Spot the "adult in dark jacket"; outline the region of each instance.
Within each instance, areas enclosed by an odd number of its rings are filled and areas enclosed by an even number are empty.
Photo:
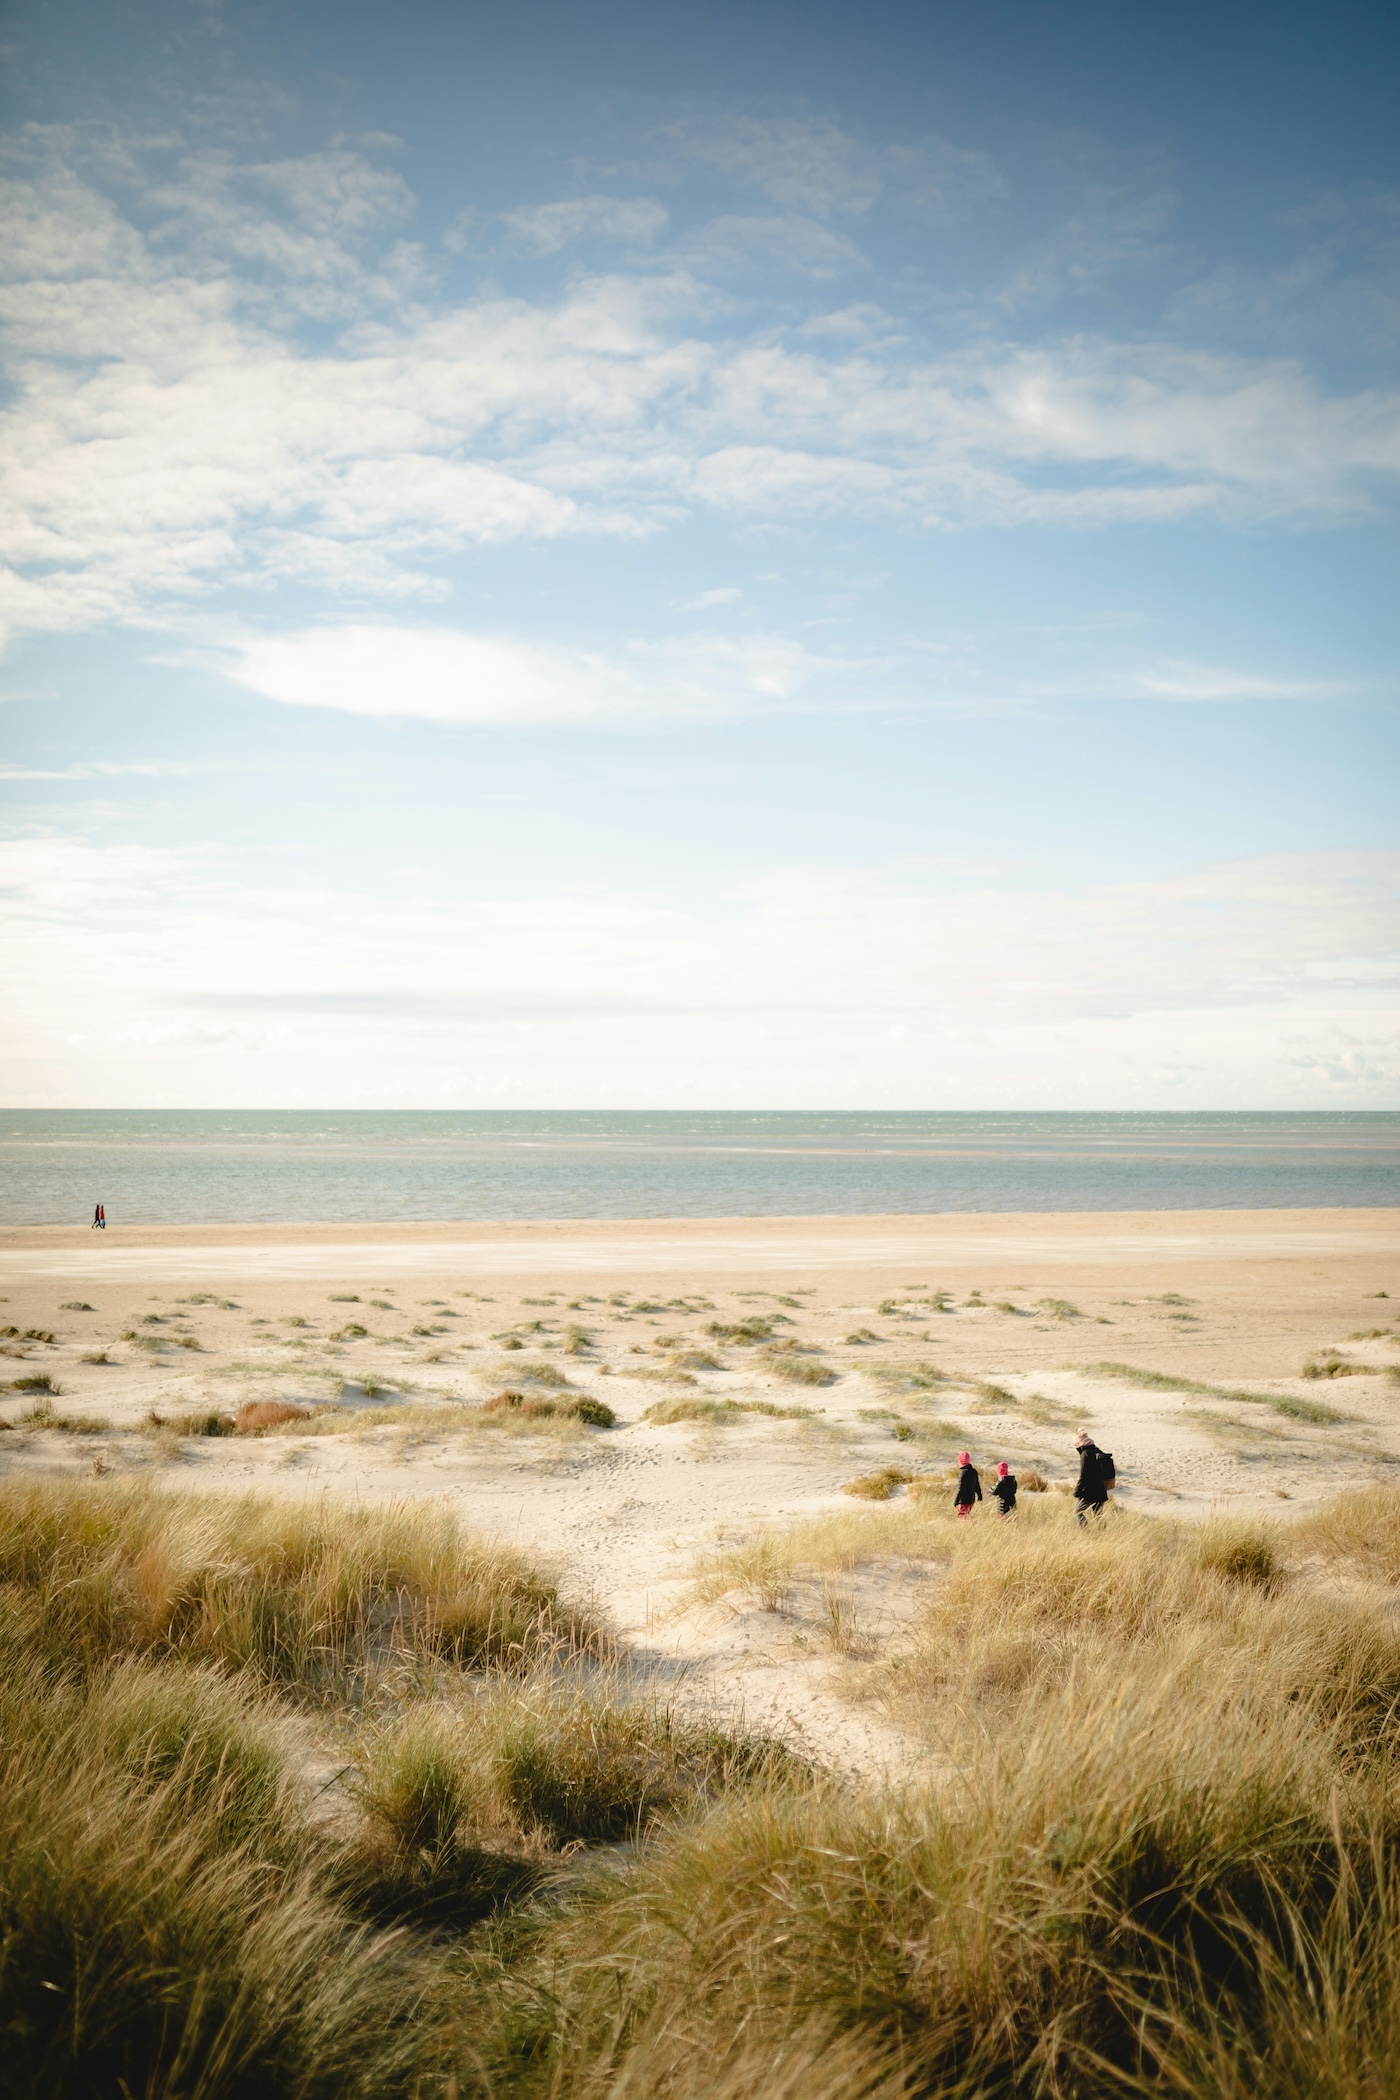
[[[1075,1510],[1078,1523],[1084,1525],[1089,1514],[1100,1515],[1107,1503],[1107,1492],[1101,1454],[1093,1439],[1082,1431],[1075,1440],[1080,1460],[1080,1469],[1075,1491]]]
[[[969,1519],[975,1502],[983,1500],[979,1476],[976,1468],[972,1465],[969,1453],[965,1451],[958,1456],[958,1463],[961,1470],[955,1498],[955,1510],[958,1518]]]

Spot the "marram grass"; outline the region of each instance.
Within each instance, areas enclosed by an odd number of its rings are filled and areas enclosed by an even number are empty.
[[[910,2100],[1170,2094],[1192,2100],[1377,2100],[1400,2087],[1400,1644],[1389,1603],[1400,1566],[1400,1520],[1387,1490],[1366,1491],[1292,1527],[1226,1519],[1194,1527],[1113,1516],[1083,1532],[1059,1496],[1024,1508],[1014,1524],[958,1523],[935,1505],[852,1507],[711,1559],[707,1593],[742,1586],[775,1611],[802,1580],[911,1560],[928,1571],[917,1621],[853,1682],[929,1749],[914,1783],[855,1785],[737,1729],[684,1714],[607,1650],[602,1630],[528,1564],[471,1540],[436,1512],[203,1500],[108,1484],[10,1480],[0,1485],[0,2037],[8,2091],[76,2100],[109,2093],[173,2100]]]

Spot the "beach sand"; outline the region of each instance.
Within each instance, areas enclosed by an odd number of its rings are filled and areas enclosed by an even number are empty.
[[[1066,1483],[1080,1421],[1116,1456],[1121,1507],[1191,1516],[1219,1507],[1289,1515],[1362,1481],[1400,1479],[1400,1210],[1322,1210],[428,1225],[0,1230],[0,1383],[48,1376],[54,1417],[97,1424],[78,1433],[44,1425],[42,1393],[0,1391],[0,1469],[154,1473],[174,1487],[446,1500],[470,1526],[544,1555],[604,1606],[638,1652],[686,1674],[687,1696],[729,1703],[843,1764],[868,1769],[904,1752],[800,1613],[695,1605],[689,1585],[697,1556],[775,1525],[851,1504],[842,1485],[888,1464],[942,1476],[964,1440],[985,1470],[1000,1457]],[[170,1418],[274,1397],[330,1410],[296,1433],[210,1438],[151,1431],[150,1412]],[[596,1395],[619,1416],[616,1428],[499,1423],[474,1405],[508,1389]],[[861,1574],[859,1603],[873,1656],[917,1607],[921,1573],[893,1563]],[[661,1425],[641,1417],[664,1399],[810,1410]],[[1144,1383],[1112,1365],[1221,1391]]]

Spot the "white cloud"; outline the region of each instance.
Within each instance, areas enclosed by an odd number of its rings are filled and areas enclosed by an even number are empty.
[[[244,881],[211,854],[38,839],[0,844],[0,968],[10,992],[3,1018],[9,1098],[214,1102],[466,1101],[500,1091],[507,1100],[579,1104],[749,1100],[801,1106],[846,1098],[950,1105],[1134,1105],[1170,1096],[1185,1105],[1393,1104],[1400,1046],[1400,854],[1284,855],[1212,866],[1164,880],[1060,889],[898,881],[871,870],[780,870],[701,911],[656,898],[578,892],[479,898],[358,892],[350,858],[318,887]]]
[[[865,257],[852,241],[801,212],[777,214],[724,215],[709,221],[676,250],[676,259],[703,275],[725,276],[754,271],[779,272],[817,280],[833,279],[869,267]]]
[[[700,166],[732,187],[757,191],[790,210],[822,216],[866,214],[881,198],[890,198],[936,220],[953,220],[1006,195],[1006,184],[987,155],[935,141],[912,145],[871,145],[847,133],[830,120],[812,117],[763,117],[728,113],[680,118],[658,133],[658,142],[679,160]]]
[[[535,206],[520,206],[499,215],[506,248],[541,257],[551,256],[576,243],[587,240],[606,242],[634,249],[650,248],[666,229],[670,215],[656,199],[642,197],[626,198],[594,194]]]
[[[861,214],[878,193],[915,182],[914,163],[808,120],[695,121],[677,132],[678,147],[772,197],[780,212],[715,219],[661,265],[573,281],[555,297],[441,299],[398,234],[413,206],[402,179],[352,149],[243,164],[216,153],[177,156],[124,217],[105,187],[115,152],[44,134],[9,195],[18,235],[0,309],[11,347],[13,395],[0,423],[7,465],[0,501],[0,613],[13,630],[169,620],[171,607],[230,584],[302,583],[368,598],[441,597],[448,558],[474,544],[582,533],[655,532],[695,509],[780,520],[835,510],[943,527],[1358,515],[1380,479],[1400,473],[1400,397],[1393,388],[1330,395],[1300,363],[1077,335],[1017,348],[975,329],[963,347],[931,356],[872,305],[781,328],[725,306],[705,273],[757,255],[811,277],[860,259],[816,213]],[[537,255],[593,231],[641,243],[661,226],[655,201],[596,195],[506,215]],[[931,148],[917,164],[929,181],[943,162]],[[142,156],[131,148],[121,178],[136,183]],[[307,314],[341,327],[308,339]]]
[[[640,645],[612,655],[544,646],[510,637],[466,634],[455,628],[350,624],[247,639],[226,660],[227,675],[248,689],[285,704],[452,723],[517,725],[605,723],[632,726],[710,717],[785,701],[801,691],[819,667],[800,647],[774,638],[673,640],[663,645]]]
[[[1189,702],[1302,700],[1307,701],[1337,697],[1339,688],[1333,683],[1283,678],[1237,668],[1185,661],[1177,661],[1139,672],[1131,681],[1132,688],[1148,697]]]

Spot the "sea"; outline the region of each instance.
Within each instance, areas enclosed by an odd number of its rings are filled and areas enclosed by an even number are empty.
[[[72,1111],[0,1110],[0,1224],[87,1224],[98,1201],[116,1225],[699,1217],[1400,1206],[1400,1113],[452,1112]]]

